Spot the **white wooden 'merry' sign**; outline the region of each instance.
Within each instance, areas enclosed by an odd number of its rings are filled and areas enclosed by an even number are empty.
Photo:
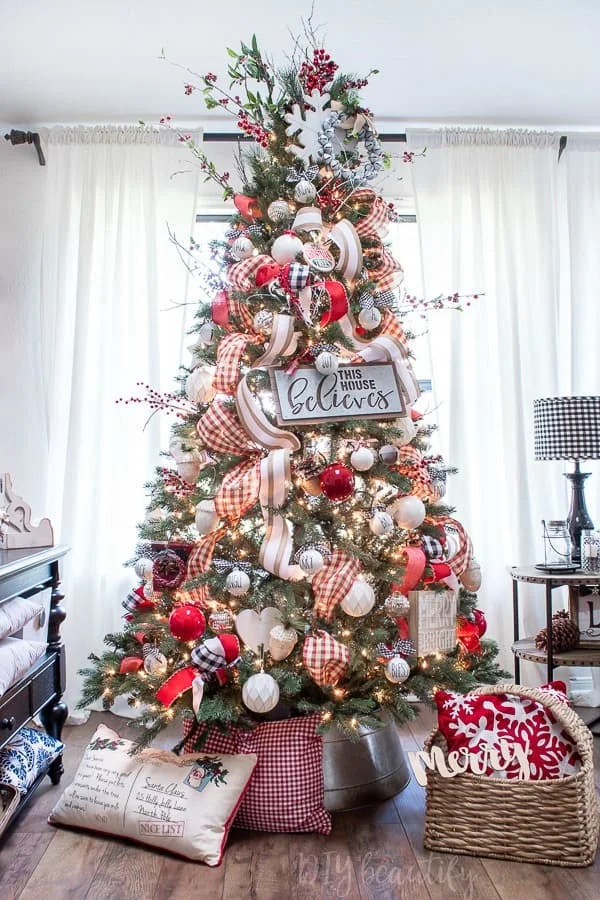
[[[456,620],[458,600],[457,592],[450,591],[425,591],[410,591],[408,595],[410,606],[408,617],[409,635],[415,646],[417,655],[422,656],[429,654],[451,652],[456,647]]]
[[[386,419],[402,417],[407,413],[396,368],[392,362],[341,365],[337,372],[323,375],[312,366],[299,366],[293,373],[282,369],[271,369],[270,374],[277,411],[277,420],[280,425],[339,421],[355,418],[369,418]]]
[[[54,539],[52,526],[48,518],[42,518],[38,524],[32,523],[30,506],[19,496],[13,493],[11,476],[7,473],[0,475],[0,548],[5,550],[54,546]]]

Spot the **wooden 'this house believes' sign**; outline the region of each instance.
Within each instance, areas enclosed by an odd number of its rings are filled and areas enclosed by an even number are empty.
[[[397,418],[406,415],[406,409],[397,372],[392,362],[340,366],[337,372],[324,375],[311,366],[299,366],[292,374],[282,369],[271,369],[270,374],[277,411],[277,420],[280,425],[339,421],[351,418],[373,418],[382,419]]]

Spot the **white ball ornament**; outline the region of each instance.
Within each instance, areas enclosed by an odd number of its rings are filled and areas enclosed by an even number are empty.
[[[255,314],[253,318],[253,327],[255,331],[270,332],[273,324],[273,314],[270,310],[262,309]]]
[[[240,569],[234,569],[227,575],[226,582],[226,590],[233,596],[237,597],[245,595],[248,591],[251,583],[250,578],[247,573]]]
[[[298,640],[298,636],[294,628],[287,628],[283,625],[276,625],[271,629],[269,639],[269,652],[275,661],[280,661],[288,657],[293,650]]]
[[[299,554],[298,563],[305,574],[312,575],[319,571],[324,567],[324,557],[317,549],[306,549]]]
[[[284,222],[291,218],[291,212],[287,200],[279,199],[270,203],[267,209],[267,213],[270,220],[279,224]]]
[[[230,251],[233,258],[239,261],[251,257],[254,253],[254,246],[251,240],[243,235],[234,240]]]
[[[379,457],[382,462],[389,465],[395,464],[398,460],[399,456],[399,449],[393,445],[383,445],[379,451]]]
[[[339,366],[339,361],[335,354],[328,351],[323,351],[317,355],[315,359],[315,368],[320,374],[325,375],[335,374],[338,370]]]
[[[386,511],[376,511],[369,520],[369,527],[373,534],[377,536],[386,536],[392,533],[394,529],[394,522],[391,516]]]
[[[371,585],[360,579],[356,579],[353,584],[348,593],[341,602],[341,609],[348,615],[354,617],[360,617],[369,613],[375,604],[375,594]]]
[[[481,569],[479,563],[474,559],[472,559],[468,567],[459,577],[460,582],[466,590],[475,593],[480,589],[482,581]]]
[[[195,522],[197,530],[201,534],[208,534],[216,529],[219,521],[219,517],[216,511],[214,500],[210,499],[206,499],[199,502],[196,507],[195,516]]]
[[[408,495],[395,501],[392,507],[392,515],[397,525],[405,529],[414,529],[419,527],[425,519],[426,511],[425,507],[421,499],[413,495]]]
[[[291,233],[287,233],[280,236],[274,241],[270,251],[273,259],[280,265],[285,265],[294,261],[298,254],[302,252],[303,244],[299,237]]]
[[[179,459],[176,464],[177,473],[187,482],[191,484],[195,484],[201,469],[201,465],[200,460],[196,454],[192,452],[187,454],[185,458]]]
[[[215,339],[215,325],[211,322],[204,322],[197,333],[198,339],[198,344],[201,346],[206,346],[212,344]]]
[[[194,403],[208,403],[215,397],[216,391],[214,381],[216,370],[215,366],[205,365],[201,365],[192,371],[188,376],[186,380],[186,395],[189,400]]]
[[[317,191],[314,185],[309,180],[303,179],[298,182],[295,188],[294,193],[295,200],[303,204],[309,204],[316,198]]]
[[[165,656],[158,648],[151,645],[145,645],[142,650],[144,659],[143,667],[146,673],[150,675],[162,675],[166,673],[168,662]]]
[[[153,561],[147,558],[139,558],[134,565],[134,571],[139,578],[145,581],[152,579],[153,567]]]
[[[372,450],[367,447],[360,447],[353,451],[350,457],[350,463],[355,470],[361,472],[367,471],[371,469],[375,462],[375,456]]]
[[[274,709],[279,701],[279,686],[273,677],[267,673],[262,672],[251,676],[244,684],[242,688],[242,700],[246,707],[251,711],[260,714],[266,713]]]
[[[410,674],[410,667],[406,660],[400,656],[396,656],[391,658],[386,665],[385,674],[387,680],[394,684],[398,684],[406,681]]]
[[[368,331],[376,329],[381,324],[382,316],[381,312],[375,307],[368,309],[364,309],[359,313],[358,320],[361,327]]]

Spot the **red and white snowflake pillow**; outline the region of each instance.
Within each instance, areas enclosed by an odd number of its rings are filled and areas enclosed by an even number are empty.
[[[465,751],[478,754],[477,760],[483,765],[486,755],[486,745],[499,749],[501,740],[524,747],[529,746],[528,756],[531,780],[559,779],[577,773],[582,765],[574,741],[557,722],[550,711],[534,700],[510,694],[488,695],[475,692],[464,695],[438,690],[434,696],[438,711],[438,727],[447,743],[448,751]],[[519,777],[520,763],[515,759],[505,770],[497,771],[488,766],[487,774],[495,778],[514,779]],[[539,688],[568,703],[565,682],[554,681]]]

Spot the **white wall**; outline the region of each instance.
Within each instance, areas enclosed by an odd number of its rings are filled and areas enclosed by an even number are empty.
[[[12,473],[14,489],[31,505],[34,520],[43,516],[47,469],[47,443],[40,363],[40,268],[46,169],[40,166],[33,145],[14,146],[0,138],[0,444],[0,472]]]

